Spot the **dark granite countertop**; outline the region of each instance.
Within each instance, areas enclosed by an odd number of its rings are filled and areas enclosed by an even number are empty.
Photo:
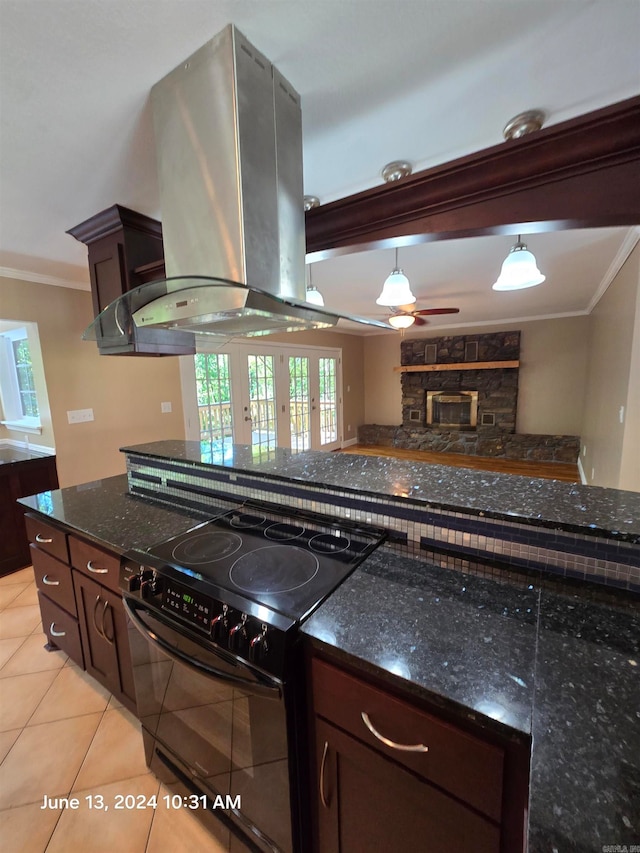
[[[362,495],[387,495],[411,503],[522,523],[640,543],[640,493],[567,483],[560,481],[463,469],[388,458],[310,451],[298,454],[280,447],[255,457],[249,445],[235,445],[222,451],[218,448],[187,441],[166,440],[121,449],[140,455],[208,465],[289,481],[301,481],[308,485],[330,486]]]
[[[100,544],[104,545],[121,554],[130,549],[143,549],[157,542],[178,534],[201,522],[204,518],[177,509],[167,508],[138,497],[129,495],[126,474],[23,498],[19,502],[29,509],[36,511]]]
[[[7,447],[0,447],[0,465],[11,465],[55,456],[55,454],[41,452],[30,449],[9,446]]]
[[[549,589],[534,580],[494,581],[420,563],[381,548],[340,586],[302,628],[311,641],[337,659],[369,672],[410,694],[423,696],[486,727],[532,737],[529,853],[601,852],[604,844],[628,844],[640,842],[640,609],[625,599],[624,606],[587,600],[576,585]]]
[[[531,774],[530,853],[600,853],[604,844],[631,844],[640,842],[640,607],[630,595],[610,594],[607,602],[585,598],[587,586],[518,575],[498,581],[442,569],[381,548],[347,579],[303,626],[306,637],[332,654],[406,691],[473,719],[482,726],[521,738],[533,738]],[[20,499],[23,505],[121,553],[131,548],[142,549],[199,523],[202,518],[128,495],[125,475]]]

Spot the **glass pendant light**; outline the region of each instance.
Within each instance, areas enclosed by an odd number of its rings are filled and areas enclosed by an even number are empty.
[[[394,328],[399,329],[404,329],[408,328],[415,323],[415,317],[410,314],[397,314],[389,317],[388,321]]]
[[[311,273],[311,264],[308,267],[308,282],[306,290],[306,302],[320,307],[324,307],[324,300],[320,291],[312,284]]]
[[[534,256],[527,248],[518,235],[518,241],[511,249],[502,266],[500,275],[496,282],[492,285],[492,289],[499,291],[519,290],[535,286],[545,281],[545,276],[540,273]]]
[[[415,302],[416,298],[411,291],[410,284],[408,279],[398,265],[398,250],[396,247],[395,252],[395,266],[391,273],[384,282],[383,289],[376,302],[379,305],[392,307],[411,304]]]

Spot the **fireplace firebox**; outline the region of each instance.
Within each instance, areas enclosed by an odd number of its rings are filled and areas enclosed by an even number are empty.
[[[478,403],[478,391],[461,391],[454,393],[443,391],[428,391],[426,395],[426,425],[436,426],[448,429],[475,430],[477,425]]]

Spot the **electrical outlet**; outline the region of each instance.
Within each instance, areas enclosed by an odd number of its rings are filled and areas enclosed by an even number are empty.
[[[625,409],[624,405],[621,405],[619,409],[619,420],[622,425],[624,422]]]
[[[596,468],[592,467],[591,472],[591,480],[593,480],[595,476],[595,469]]]
[[[583,445],[582,454],[584,458],[586,455],[587,449],[586,445]]]
[[[161,402],[161,413],[171,413],[172,411],[172,403],[170,402]]]
[[[93,421],[94,417],[93,408],[88,408],[89,409],[71,410],[67,411],[68,423],[73,424]]]

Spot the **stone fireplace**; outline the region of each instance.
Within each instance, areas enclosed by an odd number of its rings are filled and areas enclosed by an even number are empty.
[[[446,430],[500,433],[514,433],[516,426],[520,333],[516,331],[477,335],[444,337],[427,340],[404,340],[401,344],[402,398],[403,426],[441,432]]]
[[[391,446],[405,449],[540,461],[576,462],[580,445],[579,436],[516,434],[516,423],[519,371],[520,331],[407,340],[401,341],[401,365],[394,370],[401,372],[402,402],[402,424],[398,426],[371,424],[358,427],[358,443],[367,446]]]

